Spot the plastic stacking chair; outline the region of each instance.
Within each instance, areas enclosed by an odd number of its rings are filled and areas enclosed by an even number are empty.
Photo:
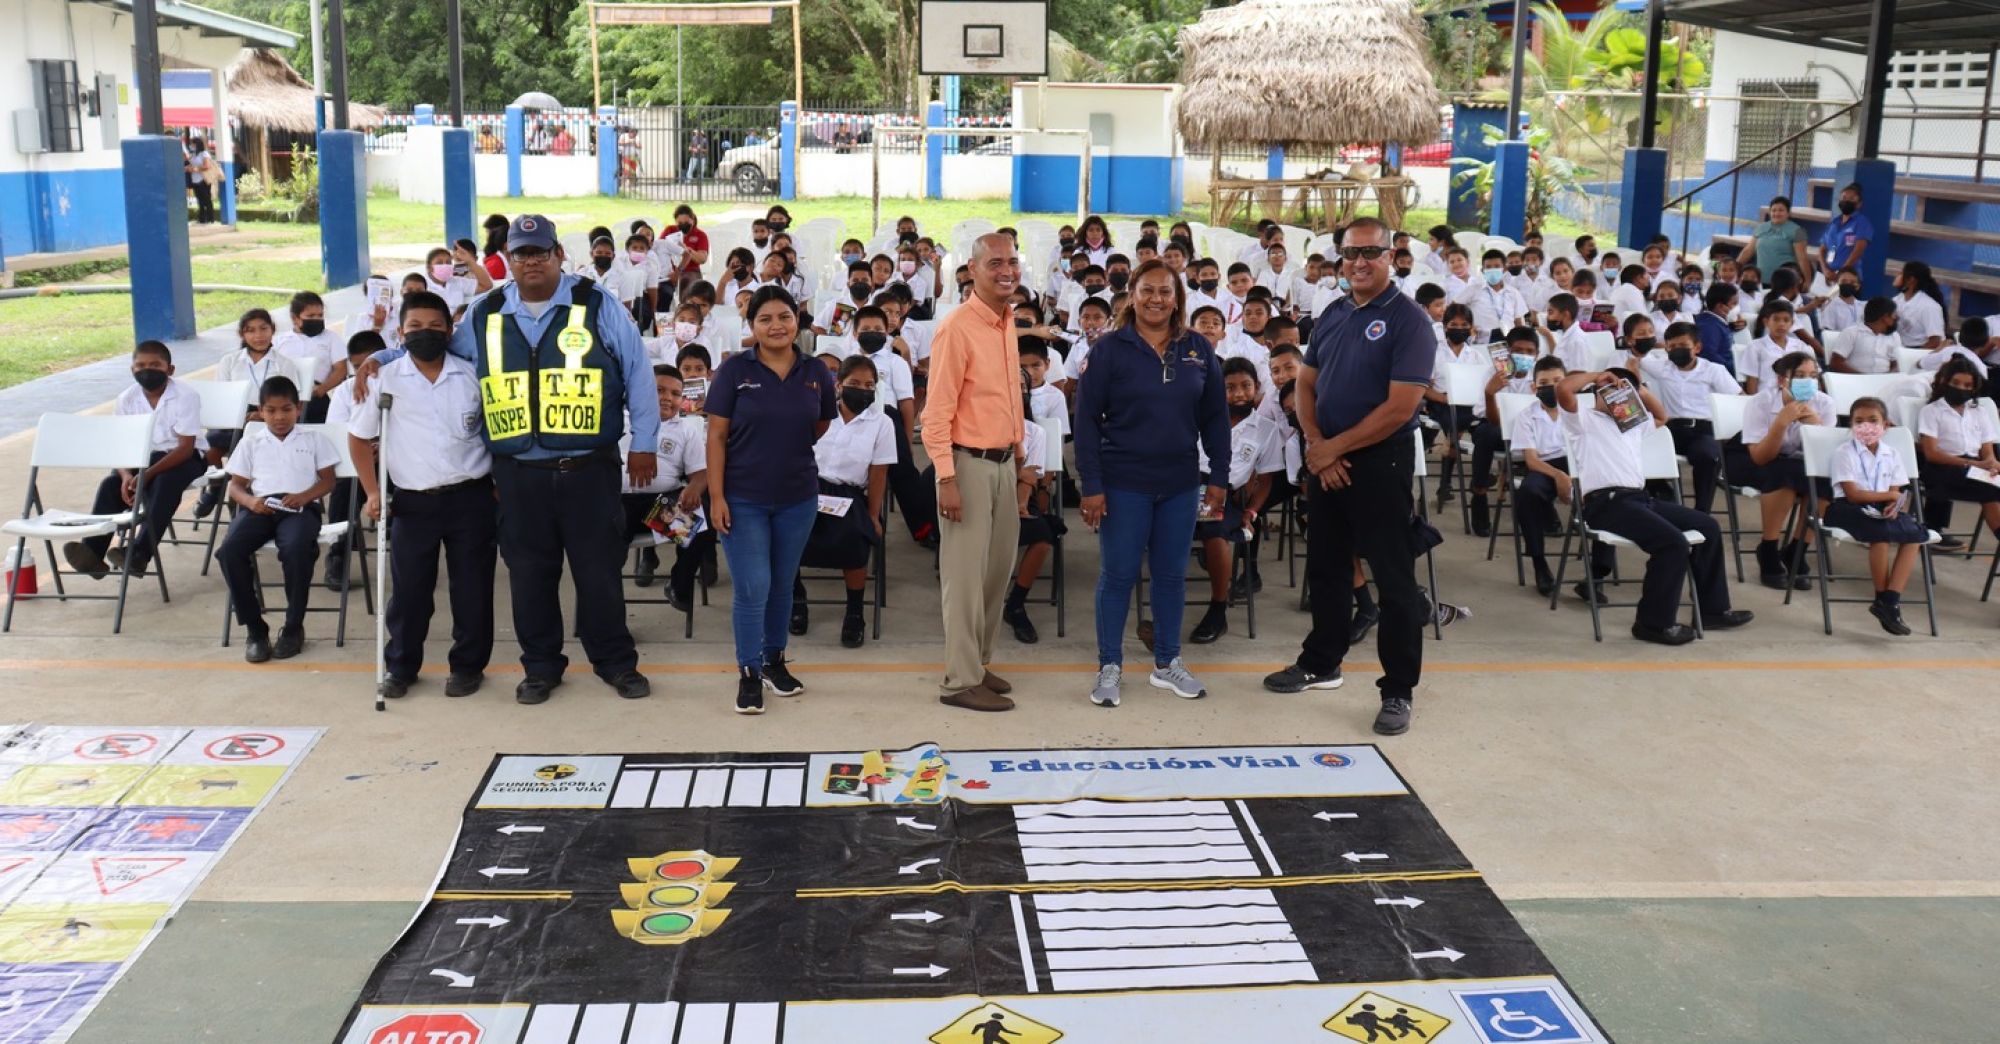
[[[47,412],[39,419],[31,457],[27,493],[21,517],[0,525],[0,535],[13,537],[16,562],[22,559],[29,539],[42,542],[57,600],[116,600],[112,633],[120,633],[131,579],[131,555],[119,573],[117,594],[81,594],[68,591],[63,582],[64,571],[56,551],[56,542],[104,536],[128,535],[144,521],[145,469],[150,466],[153,416],[79,416]],[[132,508],[109,514],[82,513],[47,506],[38,485],[43,469],[75,469],[102,472],[125,468],[140,472]],[[10,575],[6,608],[0,631],[11,630],[21,572],[18,568]],[[151,567],[158,579],[163,602],[171,601],[159,555],[155,554]]]

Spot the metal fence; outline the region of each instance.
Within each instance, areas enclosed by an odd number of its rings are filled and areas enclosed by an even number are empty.
[[[597,116],[586,107],[556,110],[528,110],[524,115],[524,155],[595,155]],[[366,149],[372,153],[397,154],[406,148],[408,129],[416,125],[417,117],[413,113],[395,112],[388,115],[381,124],[367,130]],[[505,112],[466,113],[465,125],[475,131],[475,149],[484,152],[505,152]],[[450,126],[449,116],[440,112],[436,117],[437,125]]]
[[[701,201],[774,199],[780,174],[778,106],[665,106],[622,110],[617,114],[621,194],[644,199]]]

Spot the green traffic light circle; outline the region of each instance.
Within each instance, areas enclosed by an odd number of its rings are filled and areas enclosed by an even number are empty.
[[[641,928],[650,934],[664,936],[682,934],[691,928],[695,922],[690,915],[679,913],[662,913],[649,916],[641,922]]]

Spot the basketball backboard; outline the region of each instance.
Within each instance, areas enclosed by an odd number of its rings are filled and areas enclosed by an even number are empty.
[[[1040,77],[1048,74],[1048,0],[920,0],[920,73],[924,75],[995,75]]]

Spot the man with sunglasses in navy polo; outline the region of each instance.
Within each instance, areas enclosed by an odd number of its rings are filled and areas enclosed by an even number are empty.
[[[1417,414],[1430,379],[1437,343],[1428,313],[1393,285],[1392,231],[1378,219],[1362,217],[1346,228],[1340,252],[1350,292],[1317,316],[1297,386],[1296,414],[1307,446],[1302,484],[1308,490],[1308,572],[1314,621],[1295,664],[1264,679],[1265,688],[1282,694],[1341,686],[1341,665],[1349,649],[1353,607],[1352,564],[1357,556],[1365,560],[1378,590],[1381,613],[1378,634],[1381,707],[1373,727],[1378,734],[1395,735],[1408,731],[1413,692],[1420,679],[1425,602],[1416,581],[1411,531]]]

